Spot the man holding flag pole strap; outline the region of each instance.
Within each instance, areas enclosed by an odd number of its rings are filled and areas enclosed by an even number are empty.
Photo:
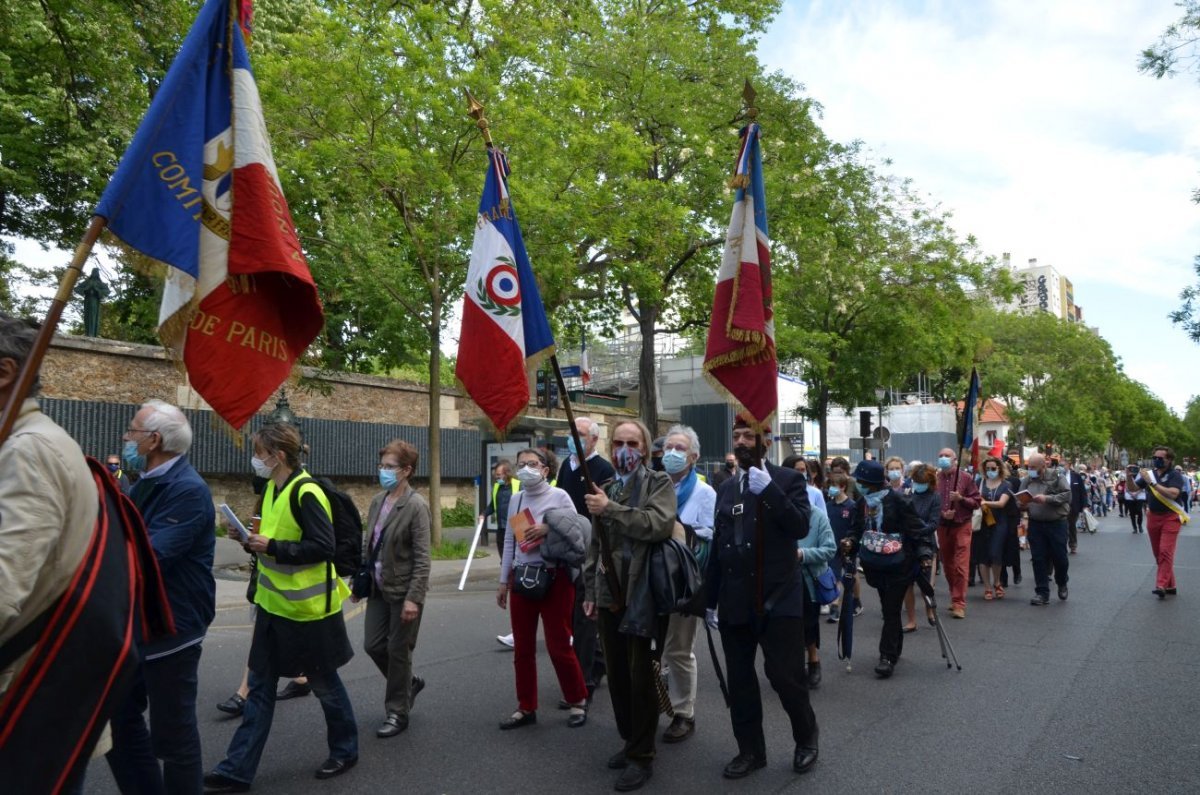
[[[737,191],[714,298],[713,319],[708,336],[704,368],[707,378],[740,409],[732,427],[733,450],[739,465],[735,476],[721,485],[717,498],[713,541],[706,574],[707,595],[706,632],[719,628],[728,672],[728,704],[739,753],[723,768],[725,778],[740,779],[767,764],[761,696],[755,664],[758,647],[762,648],[766,673],[789,717],[795,746],[793,769],[800,774],[809,771],[818,758],[818,727],[808,697],[803,626],[803,577],[795,544],[808,533],[810,508],[803,476],[763,461],[770,438],[770,419],[777,409],[777,378],[765,196],[753,90],[747,81],[744,94],[749,122],[743,130],[733,184]],[[714,654],[714,664],[720,679],[720,665]]]
[[[972,476],[960,470],[962,451],[970,447],[974,437],[974,417],[980,394],[980,382],[977,371],[973,368],[965,401],[957,454],[948,448],[941,449],[937,461],[937,488],[941,497],[942,509],[937,532],[939,552],[949,587],[951,600],[950,615],[957,619],[965,619],[966,595],[970,556],[972,514],[981,503],[981,496]]]

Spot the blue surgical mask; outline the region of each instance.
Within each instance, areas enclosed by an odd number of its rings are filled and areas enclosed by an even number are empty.
[[[914,482],[912,485],[912,489],[914,493],[924,493],[928,491],[929,485],[928,483]]]
[[[138,441],[128,440],[123,443],[122,459],[127,470],[134,472],[141,472],[145,469],[146,463],[146,456],[138,452]]]
[[[893,469],[887,471],[887,478],[892,481],[897,481],[901,479],[902,473],[900,470]]]
[[[579,454],[575,444],[574,436],[570,436],[567,440],[567,445],[569,454],[578,458]]]
[[[670,474],[676,474],[686,469],[688,465],[687,456],[684,452],[677,450],[667,450],[662,457],[663,468]]]
[[[868,507],[874,509],[880,506],[886,495],[886,490],[881,490],[875,492],[866,494],[865,497],[866,503]]]
[[[841,488],[837,486],[828,486],[827,489],[827,494],[829,498],[833,499],[837,497],[841,492]]]
[[[939,456],[937,460],[937,465],[939,469],[946,470],[951,466],[952,460],[949,456]]]
[[[1040,472],[1036,470],[1031,469],[1027,472],[1030,479],[1040,479]]]
[[[380,486],[384,489],[390,491],[396,487],[398,481],[396,471],[387,469],[379,468],[378,475]]]
[[[994,469],[986,469],[986,474],[989,479],[996,479],[999,475],[999,471]]]

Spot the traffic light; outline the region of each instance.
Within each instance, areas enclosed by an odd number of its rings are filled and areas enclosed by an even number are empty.
[[[864,438],[869,438],[872,433],[872,412],[869,410],[864,410],[859,413],[860,437]]]

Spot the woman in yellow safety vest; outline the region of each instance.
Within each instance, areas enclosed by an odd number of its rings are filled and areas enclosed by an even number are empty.
[[[337,670],[353,657],[341,608],[350,591],[333,570],[335,540],[330,503],[321,486],[306,477],[300,466],[300,436],[292,425],[272,423],[255,434],[252,464],[258,475],[266,479],[259,532],[251,535],[244,545],[258,556],[255,624],[249,658],[249,696],[244,707],[243,720],[232,739],[226,757],[204,781],[207,792],[244,792],[252,782],[272,724],[278,678],[306,674],[313,692],[319,698],[326,718],[329,757],[314,775],[320,780],[344,773],[358,761],[358,733],[350,699]],[[291,491],[299,488],[299,516],[291,510]]]

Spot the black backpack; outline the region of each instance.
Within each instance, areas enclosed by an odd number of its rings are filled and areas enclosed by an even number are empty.
[[[299,517],[300,509],[299,502],[301,485],[310,482],[314,483],[322,489],[331,506],[335,541],[334,557],[332,562],[338,576],[345,577],[351,576],[358,572],[362,563],[363,526],[361,517],[355,504],[348,494],[336,488],[328,478],[322,477],[303,476],[297,479],[290,493],[290,506],[294,517]]]

